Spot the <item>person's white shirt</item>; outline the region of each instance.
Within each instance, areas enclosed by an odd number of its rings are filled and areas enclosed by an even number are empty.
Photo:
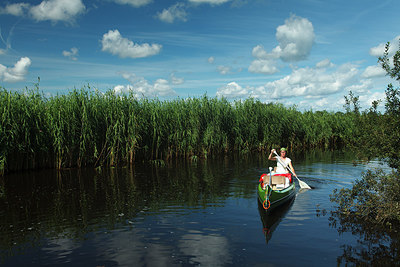
[[[277,160],[277,167],[275,173],[279,174],[282,173],[288,173],[288,171],[286,167],[289,167],[289,163],[291,162],[291,159],[286,157],[285,159],[281,158],[283,162],[286,166],[283,166],[279,160]]]

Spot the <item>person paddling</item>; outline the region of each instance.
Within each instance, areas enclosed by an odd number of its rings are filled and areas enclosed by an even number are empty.
[[[277,161],[277,166],[274,172],[276,174],[288,173],[288,170],[286,169],[286,165],[288,167],[289,167],[294,175],[296,176],[296,174],[292,165],[291,160],[290,158],[286,157],[287,151],[287,149],[283,147],[283,148],[280,149],[280,156],[285,166],[282,165],[280,161],[278,161],[276,156],[273,156],[274,152],[276,152],[276,150],[274,149],[272,149],[270,154],[269,155],[268,159],[270,160]]]

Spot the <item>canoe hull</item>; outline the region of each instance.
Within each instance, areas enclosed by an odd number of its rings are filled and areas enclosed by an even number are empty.
[[[269,208],[268,209],[268,211],[274,210],[274,209],[291,200],[292,200],[295,195],[295,183],[293,182],[290,186],[284,189],[280,190],[273,190],[268,186],[264,190],[262,187],[261,182],[258,186],[258,200],[263,204],[264,203],[264,206]],[[271,190],[271,193],[269,197],[270,206],[269,207],[268,206],[268,204],[263,202],[266,200],[266,195],[267,197],[269,193],[268,190]]]

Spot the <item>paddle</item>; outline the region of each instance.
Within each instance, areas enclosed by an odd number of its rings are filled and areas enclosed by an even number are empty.
[[[295,176],[299,183],[300,187],[300,188],[311,189],[311,187],[307,184],[299,179],[295,173],[293,173],[293,171],[285,164],[281,158],[276,152],[275,150],[274,153],[276,155],[277,159],[280,163],[283,166],[287,169]]]

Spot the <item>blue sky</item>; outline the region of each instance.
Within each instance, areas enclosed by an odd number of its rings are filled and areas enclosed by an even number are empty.
[[[384,99],[384,91],[390,80],[377,64],[377,57],[383,53],[384,44],[389,41],[394,44],[391,55],[397,47],[400,31],[400,1],[385,1],[357,0],[353,1],[285,0],[275,1],[247,0],[193,0],[171,1],[143,0],[46,0],[40,1],[3,1],[0,5],[0,85],[9,90],[22,90],[26,87],[32,88],[40,76],[40,88],[45,94],[52,95],[88,85],[103,91],[111,89],[120,92],[132,90],[140,97],[158,97],[162,99],[197,97],[206,94],[211,97],[223,96],[231,100],[253,97],[265,102],[278,102],[289,106],[296,105],[301,110],[316,110],[343,111],[344,97],[350,90],[360,97],[362,109],[368,108],[373,100]]]

